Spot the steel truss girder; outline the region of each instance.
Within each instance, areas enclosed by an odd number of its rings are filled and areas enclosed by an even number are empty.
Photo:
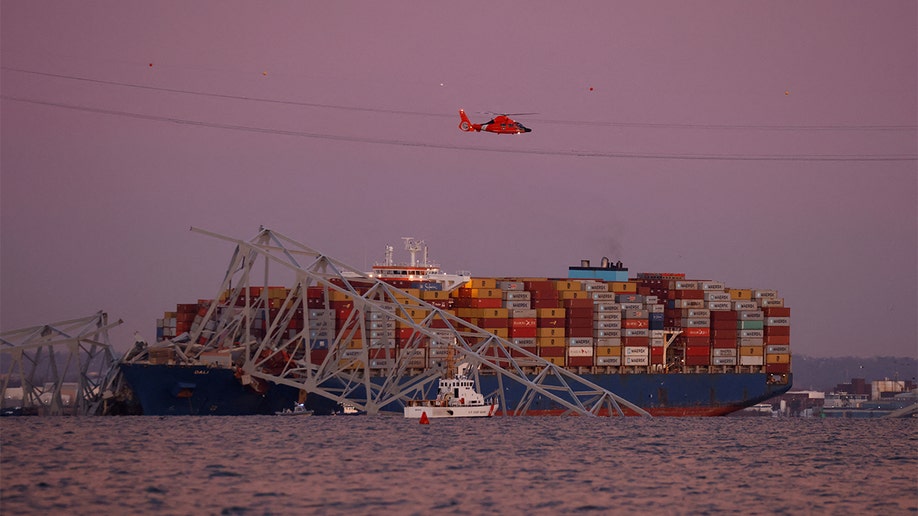
[[[6,400],[11,383],[20,383],[22,390],[22,410],[42,415],[96,415],[101,413],[106,388],[112,380],[115,371],[112,347],[109,343],[108,330],[121,324],[122,320],[109,324],[107,314],[100,311],[91,316],[4,332],[0,336],[0,363],[4,364],[5,371],[0,382],[0,400]],[[67,380],[73,380],[76,375],[76,392],[71,403],[65,404],[61,390]]]
[[[512,343],[384,282],[368,277],[362,272],[263,226],[253,240],[245,241],[194,228],[198,232],[237,245],[217,295],[187,337],[174,339],[179,360],[198,361],[206,350],[236,348],[244,352],[243,372],[251,377],[297,388],[340,402],[350,403],[372,415],[384,408],[404,406],[409,400],[431,391],[436,381],[446,372],[444,363],[437,367],[414,367],[409,357],[426,343],[432,349],[451,349],[457,363],[467,363],[477,384],[481,373],[497,374],[499,389],[484,396],[499,398],[502,414],[525,415],[537,395],[553,400],[568,414],[595,416],[602,412],[623,414],[623,406],[638,414],[650,417],[645,410],[609,391]],[[308,287],[322,287],[327,310],[330,298],[351,303],[349,315],[335,331],[324,357],[310,345],[310,317],[307,302]],[[381,367],[373,367],[375,351],[368,323],[371,317],[411,330],[411,337],[399,350],[399,357]],[[295,279],[282,303],[269,300],[267,289],[272,277],[271,265],[279,266]],[[517,406],[508,407],[503,387],[506,381],[524,384],[527,393]],[[258,262],[264,267],[260,285],[253,284]],[[262,334],[254,338],[253,323],[264,320]],[[289,330],[296,318],[302,318],[299,331]],[[252,296],[254,286],[264,286],[259,296]],[[538,373],[531,379],[523,365]]]

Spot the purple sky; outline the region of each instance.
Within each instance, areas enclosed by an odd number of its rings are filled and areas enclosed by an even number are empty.
[[[381,259],[387,242],[401,250],[401,236],[423,238],[446,271],[471,270],[476,276],[561,276],[581,259],[620,258],[633,272],[666,271],[725,282],[729,287],[777,289],[792,309],[793,352],[818,356],[918,355],[918,69],[918,3],[908,0],[875,2],[388,2],[1,2],[2,178],[0,185],[0,327],[5,330],[89,315],[100,309],[126,321],[112,337],[123,351],[135,329],[152,339],[156,318],[180,304],[214,296],[233,248],[188,230],[191,225],[248,240],[262,223],[362,269]],[[538,113],[515,117],[534,131],[517,137],[458,131],[460,106],[477,122],[488,120],[483,111]]]

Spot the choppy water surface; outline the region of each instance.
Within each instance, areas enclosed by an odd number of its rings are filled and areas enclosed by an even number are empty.
[[[0,510],[4,514],[160,513],[165,514],[427,514],[432,513],[479,514],[630,513],[642,511],[670,514],[708,513],[783,514],[820,513],[847,514],[917,514],[918,506],[918,420],[819,420],[755,418],[503,418],[464,420],[434,420],[430,426],[397,417],[254,417],[3,418],[0,422]]]

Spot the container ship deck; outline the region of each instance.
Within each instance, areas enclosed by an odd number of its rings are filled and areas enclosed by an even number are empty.
[[[301,400],[318,414],[336,412],[344,402],[371,413],[400,413],[407,401],[429,395],[451,349],[472,366],[482,394],[500,399],[500,415],[618,415],[719,416],[748,407],[783,393],[791,388],[790,311],[776,290],[732,288],[717,280],[690,278],[681,273],[630,273],[626,267],[605,259],[596,267],[585,261],[569,270],[566,278],[475,277],[468,274],[445,274],[428,262],[425,243],[405,238],[411,263],[396,264],[388,247],[385,262],[363,274],[265,228],[250,242],[216,236],[237,244],[234,260],[215,298],[179,305],[157,322],[157,343],[149,348],[138,342],[119,367],[145,414],[272,414]],[[252,285],[247,278],[269,277],[268,264],[285,257],[296,279],[291,286]],[[266,267],[263,276],[252,269],[261,258]],[[308,267],[300,265],[304,254],[314,259]]]

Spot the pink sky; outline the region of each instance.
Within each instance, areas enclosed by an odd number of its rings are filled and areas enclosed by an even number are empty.
[[[191,225],[248,240],[264,224],[362,269],[383,258],[385,244],[400,246],[402,235],[424,239],[446,271],[466,269],[480,276],[561,276],[582,258],[615,257],[636,271],[670,271],[725,282],[729,287],[777,289],[792,309],[793,352],[817,356],[918,356],[918,35],[916,2],[872,2],[389,2],[1,2],[0,238],[0,328],[8,330],[107,311],[126,322],[113,335],[116,347],[125,350],[135,329],[150,338],[164,310],[216,294],[232,248],[187,230]],[[481,122],[489,111],[538,113],[516,117],[534,132],[514,137],[459,132],[459,107]]]

